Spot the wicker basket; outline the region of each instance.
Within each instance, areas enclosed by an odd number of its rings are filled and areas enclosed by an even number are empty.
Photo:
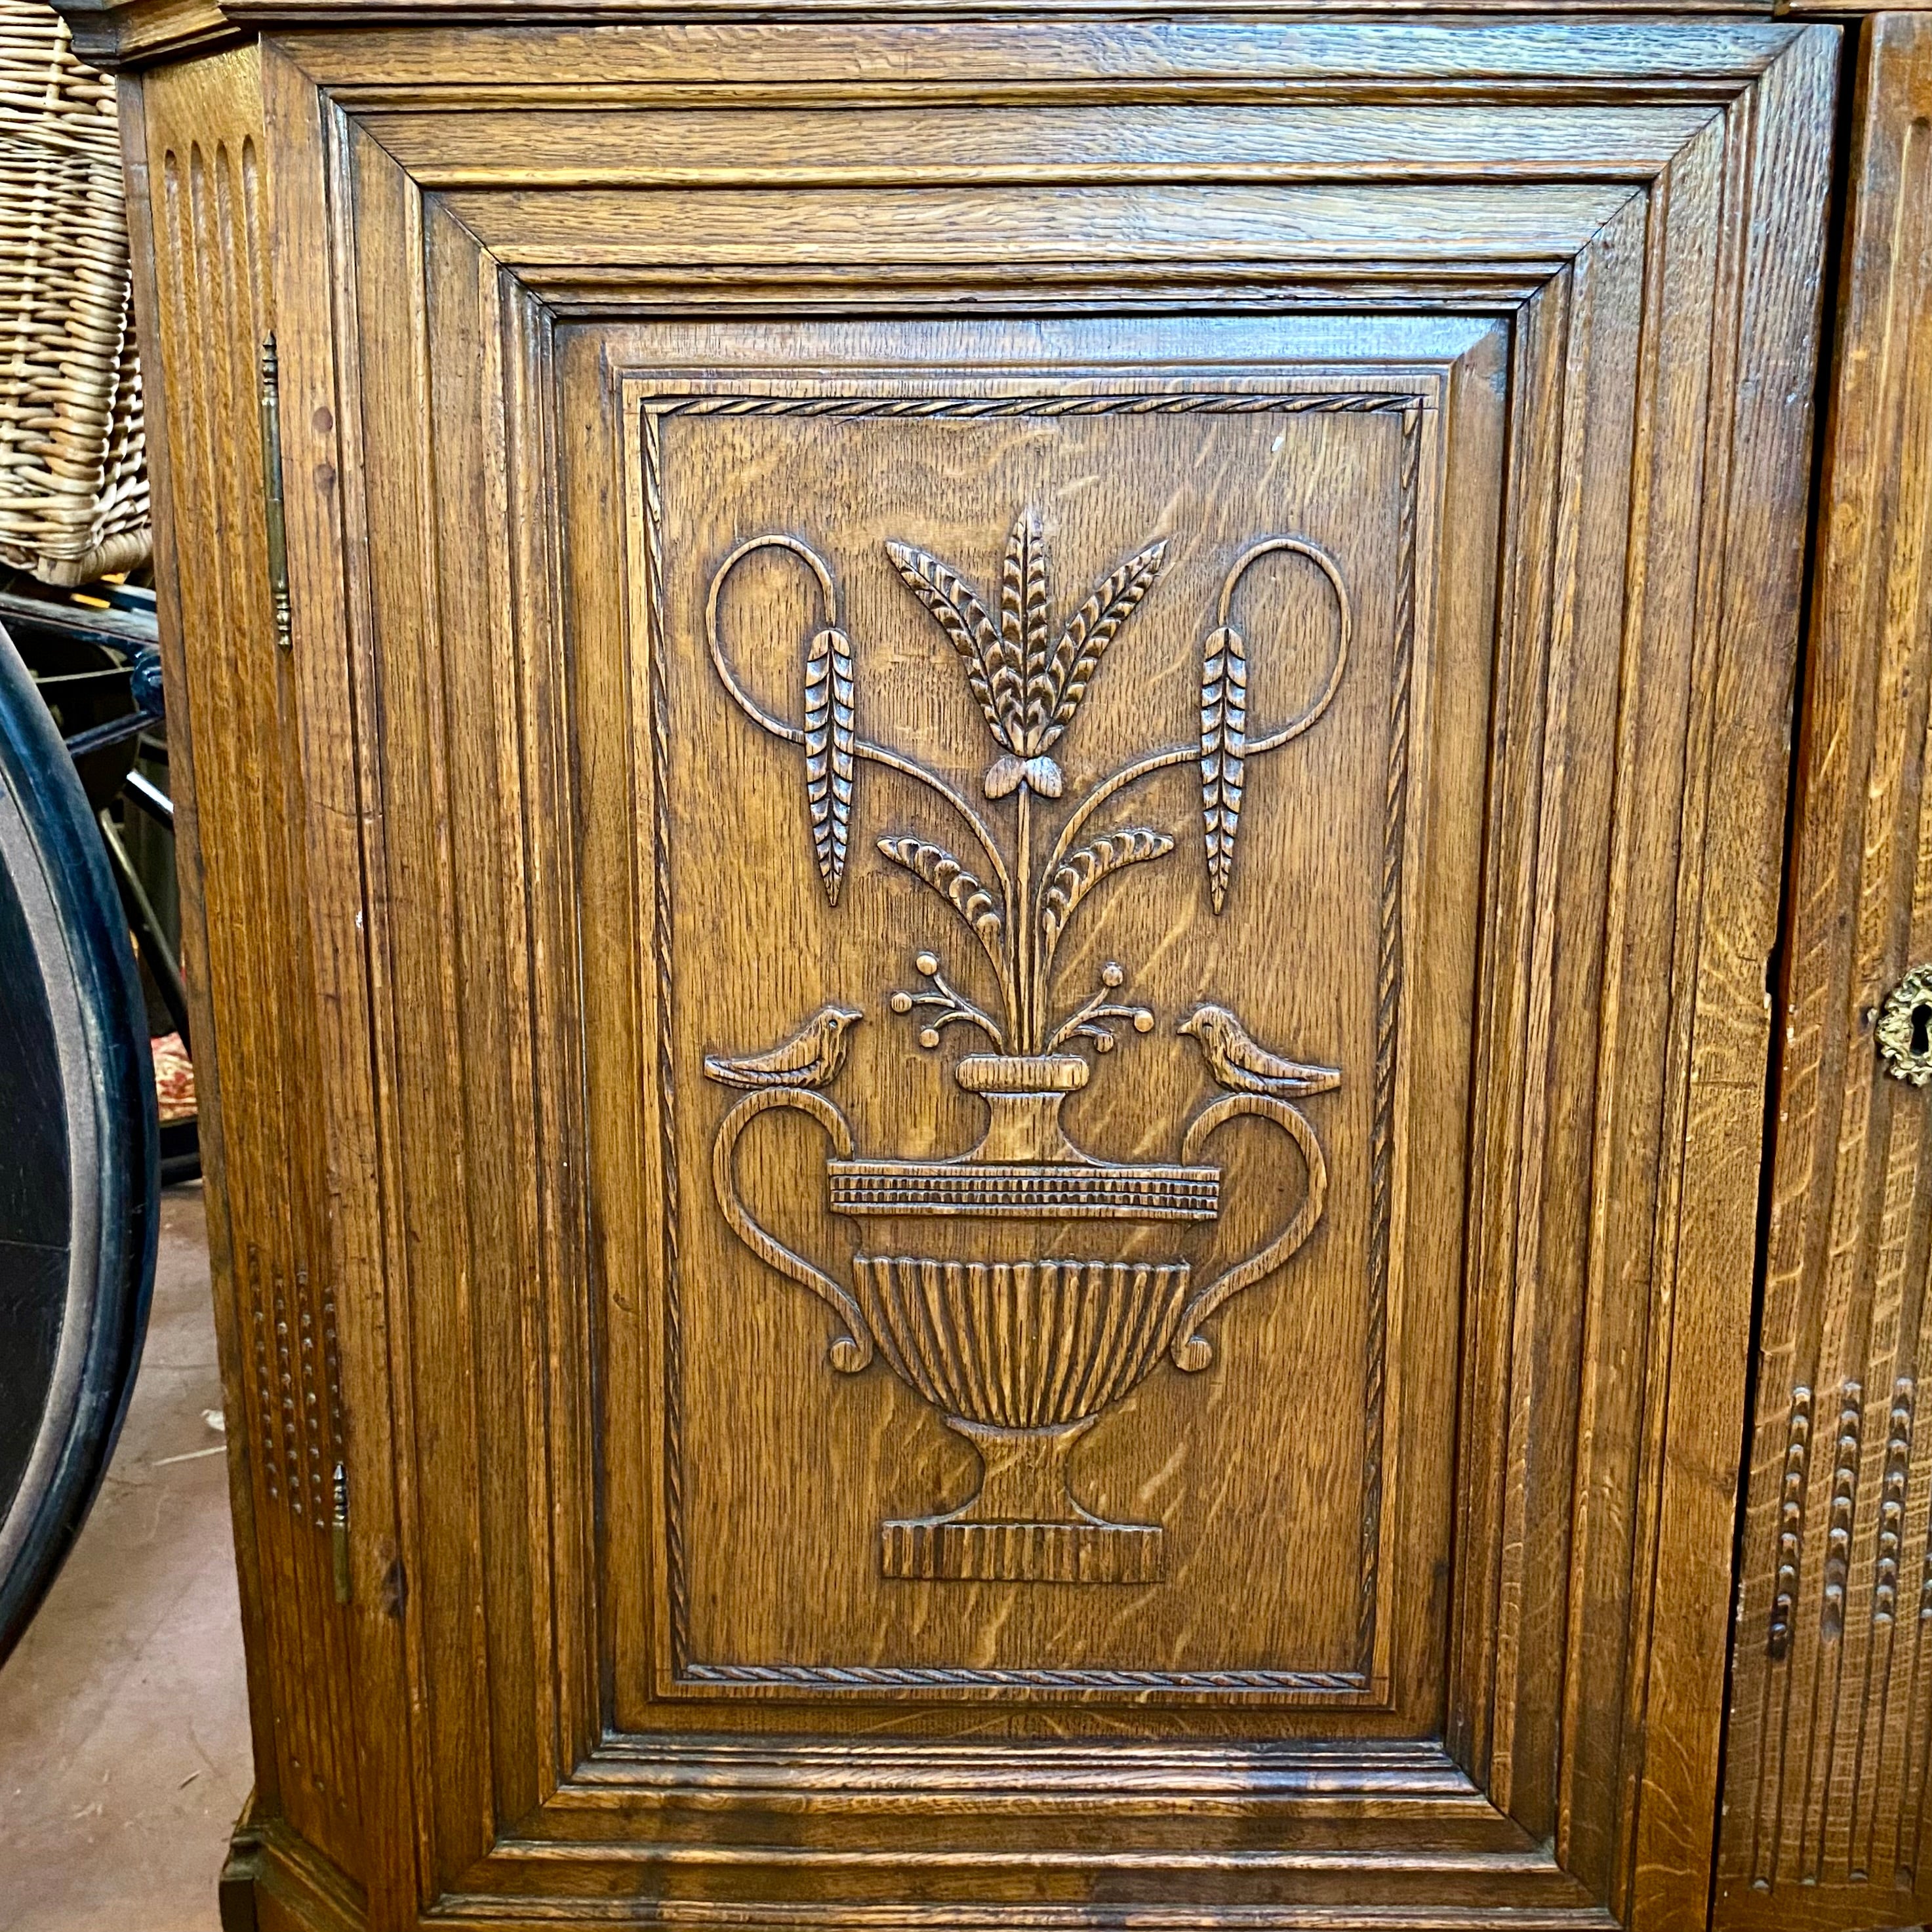
[[[126,220],[112,84],[73,58],[65,22],[38,0],[0,0],[0,560],[57,584],[74,584],[142,563],[152,548],[139,379],[130,314]]]

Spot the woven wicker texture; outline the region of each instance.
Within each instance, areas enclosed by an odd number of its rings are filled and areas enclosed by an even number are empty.
[[[38,0],[0,0],[0,560],[56,584],[73,584],[144,562],[151,547],[139,375],[130,314],[125,212],[112,84],[73,58],[65,22]]]

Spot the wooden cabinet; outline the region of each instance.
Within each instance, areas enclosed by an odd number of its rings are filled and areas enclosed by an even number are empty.
[[[213,1040],[214,1232],[258,1762],[224,1905],[238,1929],[544,1926],[1640,1928],[1916,1922],[1928,1735],[1932,1446],[1910,1436],[1928,1242],[1919,1090],[1885,1077],[1874,1010],[1912,958],[1927,643],[1929,16],[1251,14],[546,7],[134,2],[76,21],[123,82],[176,722],[190,739],[199,1040]],[[1802,692],[1797,682],[1814,498],[1822,504]]]

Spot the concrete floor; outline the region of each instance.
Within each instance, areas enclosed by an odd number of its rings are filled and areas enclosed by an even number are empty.
[[[146,1348],[125,1426],[100,1496],[73,1553],[21,1644],[0,1672],[0,1932],[217,1932],[216,1882],[231,1827],[250,1786],[250,1747],[222,1438],[203,1418],[221,1407],[199,1186],[164,1196],[157,1280]]]

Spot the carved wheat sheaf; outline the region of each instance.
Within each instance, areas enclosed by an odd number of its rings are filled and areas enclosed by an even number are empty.
[[[1010,536],[1003,566],[999,631],[1002,644],[994,690],[1006,736],[1016,750],[1028,748],[1035,734],[1034,716],[1048,662],[1048,614],[1045,542],[1036,515],[1026,511],[1016,521]]]
[[[880,839],[878,848],[884,856],[912,872],[947,899],[989,946],[997,946],[1003,930],[1003,920],[995,899],[981,880],[945,848],[910,836],[902,836]]]
[[[1162,857],[1174,848],[1174,838],[1151,827],[1130,827],[1106,836],[1072,853],[1054,875],[1042,899],[1042,926],[1048,945],[1054,945],[1077,905],[1106,878],[1132,864]]]
[[[1241,808],[1245,760],[1248,668],[1245,643],[1238,629],[1224,625],[1210,634],[1203,652],[1201,692],[1201,770],[1206,853],[1213,907],[1217,915],[1223,908],[1230,880]]]
[[[970,692],[995,736],[1005,742],[1001,716],[993,686],[993,668],[998,662],[1002,649],[999,634],[981,602],[958,573],[932,554],[903,542],[887,541],[886,552],[901,575],[962,661]]]
[[[1076,712],[1103,654],[1157,578],[1165,560],[1167,544],[1162,540],[1150,544],[1126,560],[1096,586],[1069,622],[1036,686],[1030,682],[1028,716],[1036,751],[1045,753],[1058,742]]]
[[[1052,646],[1046,546],[1036,516],[1022,511],[1009,534],[1003,560],[997,620],[963,576],[926,550],[892,540],[885,545],[892,563],[966,664],[968,686],[1004,754],[987,772],[984,788],[988,797],[1004,798],[1024,784],[1046,799],[1061,796],[1064,775],[1048,753],[1072,722],[1105,651],[1158,576],[1168,548],[1164,538],[1144,546],[1096,585]]]
[[[1228,570],[1220,592],[1216,627],[1204,640],[1201,664],[1199,752],[1205,853],[1214,913],[1222,911],[1230,882],[1240,821],[1246,764],[1294,740],[1327,713],[1349,660],[1352,622],[1351,597],[1339,567],[1328,551],[1300,537],[1282,536],[1265,538],[1251,547]],[[1325,684],[1309,708],[1288,724],[1252,734],[1248,718],[1249,650],[1244,636],[1231,620],[1237,590],[1251,568],[1266,557],[1298,556],[1314,566],[1326,580],[1337,619],[1336,644]],[[1396,626],[1400,649],[1412,621],[1414,518],[1412,503],[1419,416],[1409,410],[1403,416],[1403,499],[1400,595],[1407,603]],[[1399,685],[1392,713],[1390,799],[1393,808],[1406,782],[1406,697]]]
[[[815,856],[831,904],[836,906],[846,864],[854,775],[854,664],[850,640],[836,626],[817,632],[808,647],[806,664],[804,726],[808,802]]]

